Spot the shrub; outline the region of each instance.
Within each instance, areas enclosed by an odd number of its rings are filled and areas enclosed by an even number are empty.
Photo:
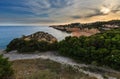
[[[0,55],[0,79],[8,79],[13,75],[13,71],[11,65],[12,65],[8,60],[8,58],[3,58],[3,55]]]
[[[22,39],[15,39],[11,41],[7,46],[6,51],[9,52],[13,50],[16,50],[21,53],[25,53],[38,51],[42,52],[46,51],[57,50],[57,42],[51,43],[44,41],[40,41],[34,40],[26,41]]]

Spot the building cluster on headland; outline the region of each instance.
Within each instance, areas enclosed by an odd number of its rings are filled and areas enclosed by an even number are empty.
[[[113,28],[120,28],[120,20],[111,20],[113,21],[101,22],[87,23],[83,24],[79,23],[75,23],[63,25],[54,25],[49,27],[52,27],[58,30],[64,31],[69,33],[70,31],[70,33],[76,31],[82,31],[87,28],[88,29],[98,29],[100,31],[109,30]]]

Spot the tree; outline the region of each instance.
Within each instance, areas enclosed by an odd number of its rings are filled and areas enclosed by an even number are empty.
[[[101,33],[87,37],[83,36],[79,37],[80,38],[74,37],[66,37],[66,39],[61,41],[61,42],[58,43],[58,49],[60,54],[66,56],[70,57],[78,61],[78,60],[83,62],[86,63],[91,64],[89,63],[94,63],[98,65],[105,65],[111,67],[115,69],[119,69],[120,63],[120,29],[115,29],[113,30],[112,30]]]

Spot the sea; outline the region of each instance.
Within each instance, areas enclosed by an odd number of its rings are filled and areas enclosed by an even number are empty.
[[[65,32],[60,31],[48,26],[0,26],[0,50],[4,50],[6,47],[10,42],[12,40],[15,38],[18,38],[22,36],[23,35],[29,35],[36,32],[41,31],[46,32],[50,34],[51,34],[59,40],[57,41],[60,41],[64,39],[66,37],[71,35]]]

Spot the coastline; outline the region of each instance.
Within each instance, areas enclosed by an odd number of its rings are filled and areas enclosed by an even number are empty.
[[[63,32],[60,31],[48,26],[21,26],[17,27],[13,26],[9,26],[3,27],[1,25],[0,30],[0,37],[1,35],[0,40],[0,51],[2,48],[2,50],[6,48],[6,47],[10,42],[11,41],[16,38],[18,38],[22,36],[23,35],[25,35],[26,36],[40,31],[49,33],[50,34],[57,38],[58,42],[59,41],[63,40],[66,36],[70,36],[70,34]]]

